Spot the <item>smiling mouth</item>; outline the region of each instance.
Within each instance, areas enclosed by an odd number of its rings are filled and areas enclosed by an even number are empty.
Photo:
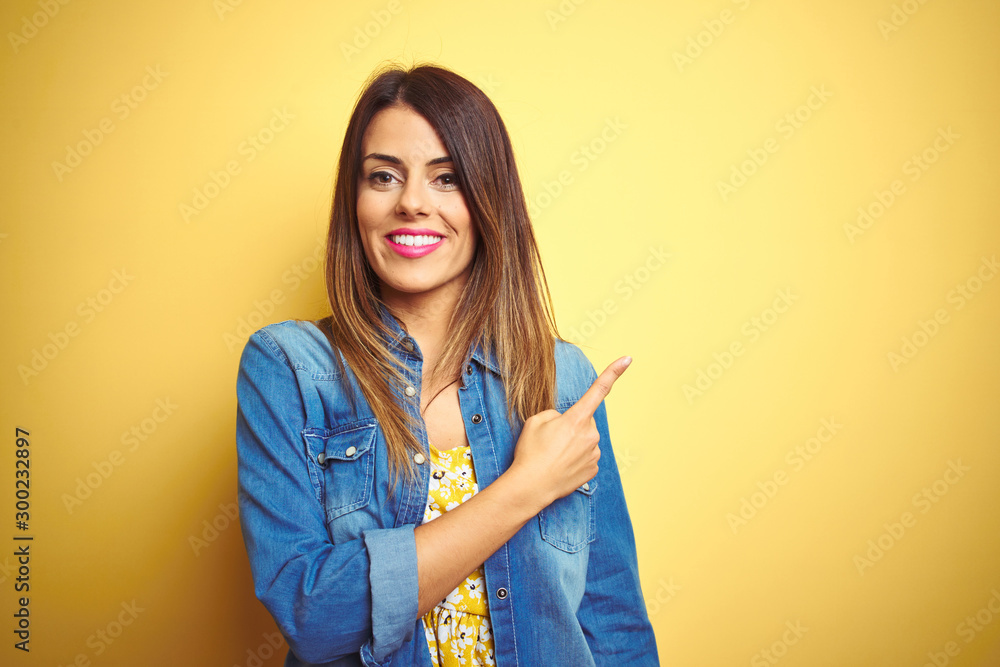
[[[420,247],[433,245],[441,241],[443,237],[428,235],[389,235],[387,238],[395,244],[414,247]]]
[[[428,255],[434,252],[443,245],[445,237],[434,234],[405,234],[393,233],[385,236],[386,243],[397,255],[409,259],[417,259]],[[432,231],[430,230],[410,230],[414,231]]]

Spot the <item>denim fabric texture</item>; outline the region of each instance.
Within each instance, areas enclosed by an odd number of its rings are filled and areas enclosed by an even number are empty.
[[[267,326],[251,336],[241,356],[237,385],[238,498],[241,524],[257,596],[273,617],[291,648],[285,666],[431,666],[431,661],[418,610],[417,560],[414,529],[422,520],[428,496],[429,464],[419,465],[419,485],[398,480],[394,496],[389,498],[389,471],[384,436],[346,362],[341,370],[328,339],[312,322],[291,320]],[[656,644],[640,589],[634,537],[609,436],[604,403],[594,415],[601,437],[599,471],[591,481],[542,510],[485,561],[486,586],[498,666],[658,666]],[[457,393],[480,489],[494,482],[511,464],[521,425],[508,422],[503,380],[494,362],[475,349],[469,356]],[[556,342],[558,410],[562,412],[577,401],[597,377],[592,365],[575,345]],[[394,334],[389,346],[405,366],[405,374],[416,395],[398,394],[399,403],[422,423],[419,416],[422,359],[416,341],[408,337],[391,316],[382,315]],[[427,433],[416,433],[427,455]]]

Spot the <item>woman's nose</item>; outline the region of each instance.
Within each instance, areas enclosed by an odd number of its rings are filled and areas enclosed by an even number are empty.
[[[398,214],[410,217],[415,217],[429,214],[431,209],[429,194],[423,183],[418,179],[408,179],[401,190],[396,209]]]

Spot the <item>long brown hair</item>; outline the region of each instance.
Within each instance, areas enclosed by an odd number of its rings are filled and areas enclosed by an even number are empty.
[[[555,405],[554,343],[558,336],[550,297],[508,134],[495,106],[480,89],[454,72],[437,66],[423,65],[405,69],[394,65],[373,74],[368,80],[350,118],[340,155],[327,246],[326,286],[333,315],[321,321],[328,336],[346,360],[385,435],[393,481],[402,469],[410,480],[416,480],[411,457],[423,448],[414,433],[416,417],[399,404],[397,397],[404,382],[399,362],[386,345],[392,336],[380,317],[382,303],[378,279],[368,262],[361,242],[356,209],[364,132],[376,114],[389,106],[406,105],[431,123],[453,160],[456,178],[479,236],[470,276],[451,317],[446,345],[432,377],[457,377],[472,346],[479,345],[488,356],[494,356],[503,378],[509,413],[506,418],[522,420]]]

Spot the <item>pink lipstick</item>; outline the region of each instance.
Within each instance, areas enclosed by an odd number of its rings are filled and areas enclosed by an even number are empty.
[[[424,229],[398,228],[385,236],[386,243],[398,254],[407,258],[417,258],[425,256],[440,247],[444,239],[442,235],[434,230]]]

